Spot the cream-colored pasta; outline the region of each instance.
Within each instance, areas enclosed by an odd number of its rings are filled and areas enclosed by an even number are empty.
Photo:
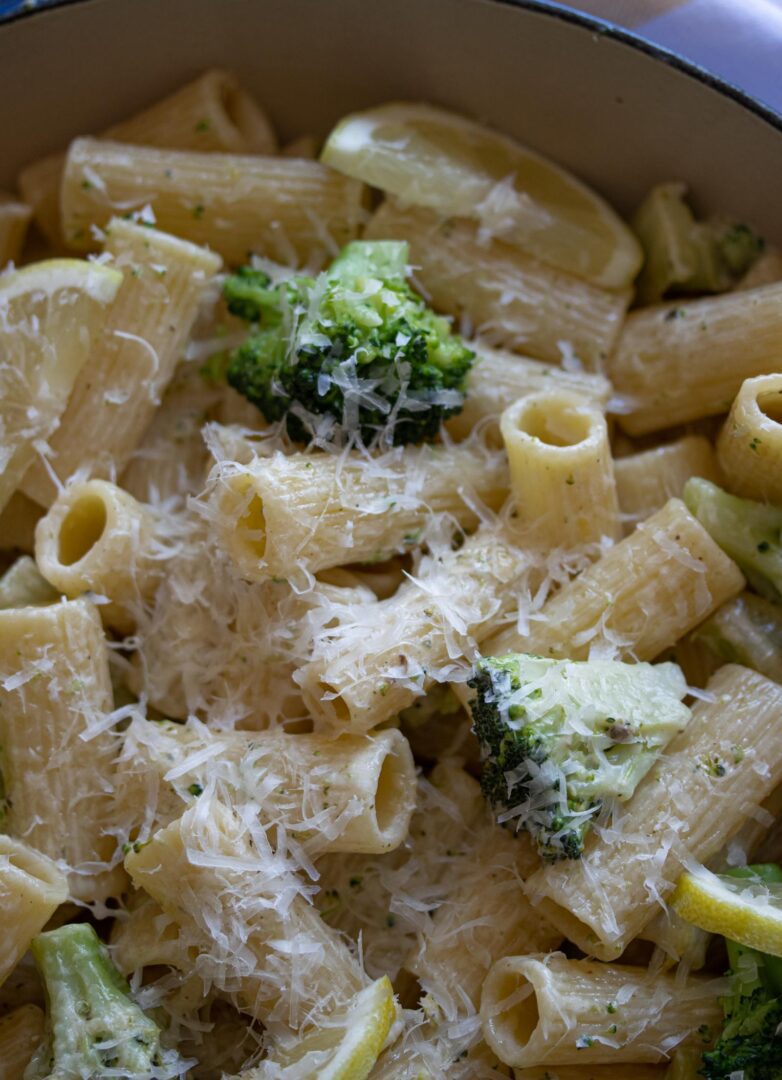
[[[114,299],[122,279],[119,272],[73,260],[43,261],[19,271],[0,276],[0,463],[0,513],[5,508],[35,458],[38,445],[50,437],[58,424],[78,375],[85,362],[88,348],[95,337],[106,305]],[[94,308],[90,320],[79,318],[88,296]]]
[[[214,965],[214,983],[219,990],[236,994],[239,1006],[267,1024],[279,1021],[295,1029],[345,1003],[367,983],[363,971],[340,937],[301,896],[293,896],[280,910],[273,902],[279,884],[263,875],[251,833],[236,813],[213,799],[207,807],[202,800],[173,823],[156,833],[148,844],[126,855],[126,866],[136,886],[144,889],[181,925],[183,935],[199,949],[202,974],[211,960]],[[283,948],[285,941],[296,941],[296,949]]]
[[[435,309],[464,318],[489,341],[556,364],[572,352],[591,370],[599,370],[615,344],[629,299],[626,292],[609,292],[557,270],[498,240],[482,243],[478,227],[462,219],[443,220],[429,210],[412,207],[403,208],[387,199],[369,222],[365,235],[376,239],[397,238],[410,243],[410,261],[416,268],[415,279]]]
[[[80,469],[94,476],[113,477],[123,469],[151,421],[191,331],[200,302],[221,262],[214,254],[159,231],[128,221],[113,219],[109,227],[104,250],[113,256],[112,265],[123,272],[123,282],[112,304],[98,340],[93,345],[80,376],[76,381],[58,427],[49,440],[48,466],[38,460],[24,476],[23,492],[46,507],[53,501],[57,490],[51,470],[64,482]]]
[[[502,413],[500,427],[510,466],[512,491],[515,503],[514,528],[518,530],[521,543],[547,550],[560,547],[569,549],[618,539],[620,535],[619,512],[607,426],[603,414],[587,400],[566,391],[550,390],[522,397]]]
[[[102,900],[120,891],[124,877],[120,868],[110,872],[105,865],[113,855],[111,792],[115,745],[105,726],[113,706],[107,646],[96,607],[85,599],[39,607],[0,610],[0,741],[3,751],[3,774],[7,804],[5,823],[7,831],[52,858],[65,861],[70,868],[69,885],[72,896],[83,901]]]
[[[23,1080],[25,1069],[43,1036],[44,1028],[44,1013],[37,1005],[26,1004],[5,1015],[0,1017],[0,1080]]]
[[[468,346],[477,353],[474,365],[469,374],[468,389],[462,410],[446,422],[446,428],[453,439],[466,439],[479,422],[486,426],[488,438],[499,443],[498,421],[501,413],[517,399],[532,393],[560,390],[577,394],[589,400],[599,409],[604,410],[611,393],[611,385],[602,375],[568,370],[539,360],[535,360],[504,350],[492,348],[479,340],[472,340]]]
[[[106,624],[124,633],[131,630],[142,607],[151,602],[161,578],[164,564],[155,544],[156,515],[114,484],[101,480],[68,484],[36,527],[36,558],[41,574],[70,600],[90,591],[111,601],[100,605],[101,616]]]
[[[449,887],[447,897],[419,932],[416,946],[405,961],[405,968],[415,974],[421,986],[450,1020],[465,1011],[465,998],[477,1009],[484,979],[495,961],[510,953],[531,953],[557,948],[563,935],[536,911],[524,895],[519,881],[538,865],[538,858],[527,836],[517,836],[496,824],[480,793],[478,782],[464,772],[457,777],[461,792],[441,788],[444,794],[462,805],[466,828],[459,834],[449,833],[448,848],[460,853],[445,870]]]
[[[630,411],[618,417],[621,425],[631,436],[643,434],[693,420],[726,412],[745,379],[778,371],[782,352],[782,282],[747,291],[642,309],[628,316],[608,366],[608,373],[618,393],[626,398]]]
[[[465,529],[477,526],[476,502],[498,511],[508,492],[508,469],[505,454],[476,446],[395,448],[379,458],[321,453],[276,454],[272,457],[256,458],[248,467],[219,467],[213,472],[212,503],[218,538],[244,575],[252,579],[289,578],[352,562],[381,561],[416,545],[429,514],[446,514]]]
[[[503,1062],[513,1066],[595,1064],[632,1064],[664,1061],[674,1047],[693,1043],[706,1050],[711,1045],[723,1019],[719,996],[725,992],[725,981],[694,976],[685,980],[624,965],[603,964],[588,960],[569,960],[561,952],[545,956],[509,956],[494,965],[484,984],[481,1002],[482,1026],[485,1040]]]
[[[302,667],[296,675],[306,704],[318,722],[335,730],[366,731],[391,718],[412,703],[420,693],[432,668],[447,665],[449,658],[474,654],[475,644],[488,637],[515,604],[517,591],[524,583],[531,561],[497,532],[483,526],[460,549],[434,561],[425,573],[403,586],[388,600],[352,609],[345,632],[334,631],[334,640],[323,642],[322,655]]]
[[[4,928],[0,948],[0,984],[2,984],[27,950],[33,937],[42,930],[59,905],[68,899],[68,880],[55,862],[21,841],[0,833],[0,919]]]
[[[514,626],[482,642],[482,650],[486,656],[525,651],[559,658],[586,659],[592,650],[609,651],[639,660],[652,660],[743,588],[743,579],[736,565],[724,554],[679,499],[673,499],[551,599],[522,634]]]
[[[24,203],[18,201],[12,196],[0,191],[0,271],[10,262],[18,262],[24,243],[32,212],[31,208]]]
[[[31,606],[37,604],[52,603],[60,594],[40,573],[34,560],[29,556],[23,555],[18,558],[0,578],[0,609]]]
[[[722,478],[712,445],[703,435],[688,435],[667,444],[613,460],[620,509],[628,532],[637,524],[665,505],[669,498],[681,496],[686,481],[693,476],[699,476],[720,484]]]
[[[32,552],[34,547],[34,535],[36,526],[44,512],[42,507],[19,492],[15,492],[0,513],[0,551],[9,550],[16,548],[26,552]]]
[[[748,379],[741,386],[718,438],[717,455],[731,491],[742,496],[782,505],[782,373]],[[782,371],[782,355],[776,365]]]
[[[146,839],[149,831],[171,824],[211,782],[241,802],[255,801],[264,816],[290,830],[312,851],[385,853],[398,847],[406,838],[416,799],[415,763],[406,740],[398,730],[387,730],[372,737],[347,735],[335,740],[308,734],[287,734],[282,731],[213,733],[203,726],[192,728],[174,724],[161,725],[137,720],[128,729],[117,771],[117,809],[128,837]],[[147,790],[147,799],[139,801],[139,790]]]
[[[107,129],[103,136],[122,142],[183,150],[274,154],[276,147],[276,138],[267,117],[252,97],[243,90],[231,74],[214,68],[141,112]],[[35,211],[36,222],[53,243],[61,242],[59,196],[66,155],[57,153],[31,163],[19,175],[19,187]]]
[[[69,248],[86,252],[95,247],[91,226],[104,226],[116,212],[150,206],[159,228],[197,244],[208,245],[230,264],[245,263],[251,254],[264,255],[286,264],[307,264],[320,262],[356,236],[364,217],[364,186],[318,163],[299,159],[172,151],[84,138],[73,141],[67,156],[62,192],[63,235]]]
[[[588,839],[583,858],[575,863],[544,866],[525,884],[533,901],[540,902],[540,911],[586,952],[607,960],[618,957],[631,939],[644,929],[674,886],[685,858],[705,862],[717,853],[782,779],[782,687],[756,673],[735,665],[725,665],[709,681],[710,700],[696,702],[688,728],[670,746],[608,828]]]

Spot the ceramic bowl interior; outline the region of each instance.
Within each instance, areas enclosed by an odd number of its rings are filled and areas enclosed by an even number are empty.
[[[78,0],[8,21],[0,27],[0,185],[8,188],[20,166],[40,154],[62,147],[73,135],[93,132],[158,98],[209,65],[231,68],[269,110],[284,138],[309,132],[322,136],[344,112],[391,99],[429,100],[472,115],[502,129],[577,172],[626,212],[635,206],[651,183],[665,178],[689,181],[701,211],[723,210],[750,221],[767,236],[782,239],[782,119],[674,57],[593,20],[550,4],[502,0],[214,0]]]

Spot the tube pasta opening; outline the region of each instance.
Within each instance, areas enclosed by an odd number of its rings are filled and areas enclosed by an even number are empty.
[[[64,566],[72,566],[85,558],[100,540],[104,533],[107,522],[107,515],[105,502],[98,494],[89,492],[75,499],[63,520],[59,531],[57,548],[59,560]]]
[[[757,401],[758,407],[762,414],[766,417],[773,423],[782,425],[782,377],[779,377],[774,380],[778,385],[773,389],[763,390],[757,395]],[[771,379],[767,381],[770,383]]]
[[[585,409],[578,400],[572,400],[561,394],[548,394],[532,395],[509,410],[509,422],[514,422],[519,431],[549,446],[559,448],[573,447],[589,439],[593,434],[596,427],[592,420],[592,411]]]
[[[540,1018],[534,986],[521,971],[516,969],[512,958],[499,962],[486,979],[483,994],[492,1004],[484,1021],[499,1044],[503,1044],[510,1040],[522,1048],[526,1047],[539,1022]]]
[[[746,379],[734,400],[728,417],[720,433],[717,444],[718,459],[731,490],[735,493],[749,498],[776,503],[782,502],[782,373]]]
[[[67,882],[62,873],[53,861],[27,845],[8,836],[0,835],[0,865],[7,860],[8,866],[29,878],[34,880],[39,898],[57,906],[67,899]]]

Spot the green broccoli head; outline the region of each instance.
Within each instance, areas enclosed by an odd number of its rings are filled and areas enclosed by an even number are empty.
[[[726,1023],[713,1049],[704,1053],[700,1074],[710,1080],[727,1080],[734,1075],[743,1075],[744,1080],[778,1080],[782,1075],[782,1036],[778,1033],[782,1020],[782,959],[764,954],[731,941],[727,941],[728,962],[733,982],[732,994],[722,1000]],[[777,884],[782,883],[782,870],[776,864],[761,864],[736,869],[728,872],[733,876]]]
[[[753,588],[772,601],[782,602],[782,508],[731,495],[716,485],[702,478],[691,478],[685,486],[683,496],[688,509],[693,513],[719,546],[736,562]]]
[[[687,683],[675,664],[628,664],[606,661],[575,662],[546,659],[523,654],[481,659],[469,684],[477,691],[472,703],[473,729],[481,745],[483,762],[481,784],[485,796],[500,813],[500,820],[528,830],[535,840],[542,856],[548,860],[580,858],[591,823],[611,799],[628,799],[672,737],[682,731],[689,719],[689,710],[682,703]]]
[[[70,924],[40,935],[33,940],[32,952],[45,984],[47,1003],[47,1019],[44,1037],[25,1072],[25,1080],[98,1080],[121,1077],[125,1080],[171,1080],[184,1074],[192,1063],[183,1061],[176,1053],[160,1046],[160,1028],[130,999],[128,985],[113,965],[92,927],[86,924]]]
[[[406,282],[407,244],[395,241],[357,242],[349,244],[326,272],[315,278],[297,276],[272,287],[267,276],[247,267],[227,279],[224,292],[231,311],[260,326],[231,357],[227,372],[228,382],[261,410],[270,422],[284,417],[290,437],[308,442],[314,435],[340,442],[359,436],[365,444],[380,440],[393,444],[416,443],[437,437],[441,422],[461,410],[474,355],[452,331],[449,322],[433,313]]]

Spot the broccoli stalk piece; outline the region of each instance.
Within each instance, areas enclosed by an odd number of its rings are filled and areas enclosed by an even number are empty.
[[[713,1049],[704,1053],[700,1075],[710,1080],[727,1080],[732,1076],[741,1075],[746,1080],[778,1080],[782,1075],[782,1037],[778,1033],[782,1018],[782,958],[770,956],[730,941],[726,941],[730,973],[733,978],[732,994],[722,1001],[726,1025]],[[754,879],[766,883],[782,883],[782,869],[774,864],[759,864],[729,871],[731,876]]]
[[[406,282],[408,244],[394,241],[349,243],[327,271],[315,278],[298,276],[272,286],[266,275],[246,267],[228,278],[223,289],[230,310],[256,326],[244,344],[232,352],[227,370],[227,382],[259,408],[269,422],[285,419],[289,435],[296,441],[309,441],[315,434],[338,443],[358,437],[367,445],[374,440],[390,444],[417,443],[437,437],[441,422],[461,410],[474,355],[451,330],[449,321],[433,313]]]
[[[718,609],[713,616],[700,626],[693,634],[694,640],[700,642],[725,661],[749,667],[777,682],[782,682],[782,607],[752,593],[744,592]]]
[[[681,701],[687,692],[684,677],[676,664],[559,661],[521,654],[481,659],[469,684],[478,692],[471,704],[474,732],[481,745],[483,763],[481,785],[484,795],[500,813],[500,822],[512,822],[531,833],[544,859],[580,858],[587,833],[596,816],[614,799],[627,800],[670,740],[684,729],[691,713]]]
[[[692,478],[685,485],[683,497],[688,509],[694,514],[716,542],[738,564],[753,589],[775,602],[782,602],[782,508],[731,495],[706,479]]]
[[[165,1080],[183,1075],[191,1063],[185,1062],[174,1052],[160,1048],[160,1028],[130,999],[128,985],[113,965],[92,927],[86,924],[70,924],[35,937],[32,944],[32,952],[45,984],[47,1003],[47,1022],[44,1038],[25,1071],[25,1080],[97,1080],[120,1077],[126,1080]]]

